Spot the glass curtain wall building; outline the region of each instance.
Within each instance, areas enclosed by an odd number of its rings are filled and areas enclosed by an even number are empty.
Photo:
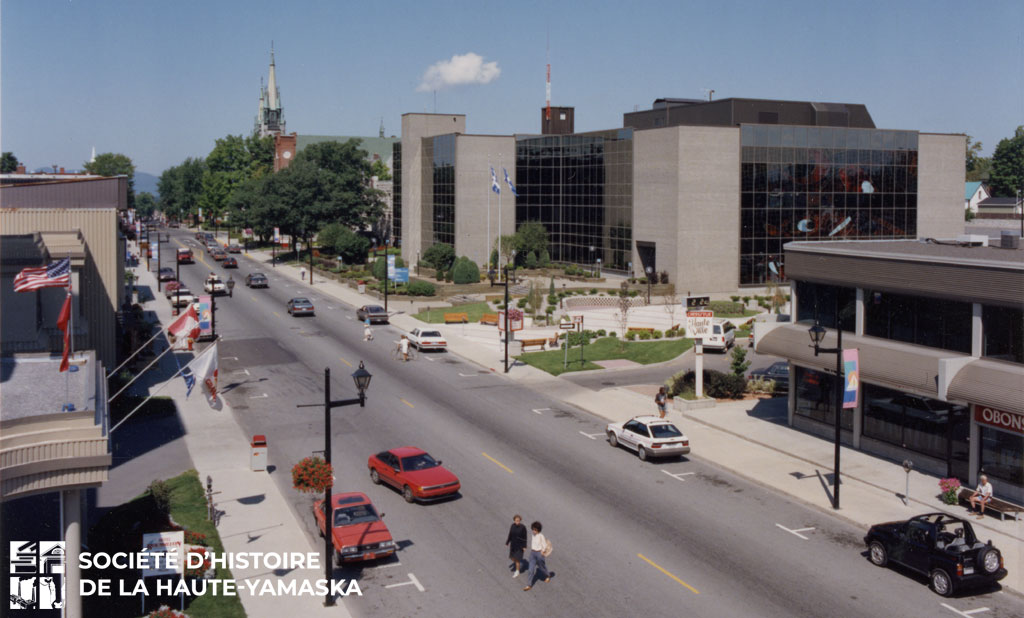
[[[392,237],[395,241],[396,246],[400,246],[402,237],[401,231],[402,215],[402,145],[400,141],[393,144],[392,174],[393,180],[392,203],[392,210],[393,214],[392,219]]]
[[[431,244],[443,243],[455,246],[455,152],[456,134],[447,134],[434,137],[424,138],[422,179],[423,195],[422,221],[423,229],[431,230]]]
[[[826,127],[743,125],[741,129],[741,181],[740,284],[749,285],[785,280],[783,245],[793,240],[866,239],[892,239],[915,238],[917,233],[918,133],[909,131]]]
[[[553,262],[592,265],[600,258],[602,269],[625,273],[631,260],[633,201],[633,131],[629,128],[582,134],[531,136],[516,136],[516,177],[517,181],[516,226],[529,222],[540,222],[549,233],[549,253]]]

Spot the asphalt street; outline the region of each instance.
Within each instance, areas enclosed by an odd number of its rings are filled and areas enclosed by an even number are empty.
[[[234,296],[217,299],[217,330],[220,335],[220,385],[246,433],[268,435],[272,475],[305,525],[313,547],[321,548],[310,510],[314,498],[291,489],[290,465],[323,447],[323,410],[295,405],[323,402],[323,368],[331,367],[333,399],[355,396],[350,374],[361,359],[373,375],[366,407],[335,408],[332,419],[336,491],[365,491],[380,509],[400,548],[394,559],[363,567],[338,569],[335,576],[358,579],[365,596],[344,601],[356,616],[466,616],[501,615],[614,616],[936,616],[948,612],[920,578],[872,566],[864,556],[863,530],[701,461],[699,443],[690,458],[643,464],[633,453],[607,445],[602,420],[447,353],[424,354],[410,364],[394,360],[390,351],[400,332],[389,327],[375,327],[375,341],[365,343],[353,308],[274,273],[274,268],[239,257]],[[459,498],[429,505],[407,504],[395,490],[371,484],[365,464],[369,454],[405,444],[425,448],[461,478],[463,489]],[[547,563],[557,576],[524,593],[525,575],[512,580],[503,540],[515,512],[528,523],[539,519],[556,550]],[[192,247],[201,263],[181,268],[183,281],[195,292],[210,271],[227,276],[188,235],[172,231],[172,242]],[[1011,616],[1020,601],[999,593],[981,597],[965,596],[945,602],[961,611],[983,605]],[[316,317],[291,318],[284,305],[293,295],[309,297],[316,305]],[[248,290],[242,283],[245,273],[258,270],[271,277],[268,290]]]

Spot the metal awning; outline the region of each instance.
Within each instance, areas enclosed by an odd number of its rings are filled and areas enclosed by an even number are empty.
[[[948,397],[991,407],[1005,411],[1024,415],[1024,366],[1015,364],[984,359],[977,359],[964,366],[951,381],[948,391]]]

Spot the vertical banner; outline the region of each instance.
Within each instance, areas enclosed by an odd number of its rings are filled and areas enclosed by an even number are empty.
[[[859,358],[857,349],[845,349],[843,353],[844,379],[843,408],[855,408],[858,404],[859,380]]]
[[[160,256],[159,252],[160,248],[160,242],[155,242],[151,243],[152,251],[152,258],[155,262],[155,271],[159,274],[160,262]]]
[[[275,227],[273,230],[273,240],[275,244],[280,244],[280,231],[279,227]]]
[[[387,255],[387,278],[390,280],[394,280],[396,275],[395,271],[396,267],[396,262],[395,255]]]
[[[200,332],[200,338],[213,337],[212,312],[212,303],[211,296],[207,295],[198,296],[198,313]]]
[[[203,214],[202,207],[199,207],[198,210],[198,220],[199,222],[203,222]]]

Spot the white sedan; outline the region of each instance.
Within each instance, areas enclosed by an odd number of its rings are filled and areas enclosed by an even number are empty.
[[[445,339],[439,331],[435,330],[416,328],[407,335],[411,345],[420,350],[445,350],[447,345]]]
[[[669,421],[655,416],[639,416],[625,422],[608,424],[606,428],[607,439],[611,446],[616,447],[620,444],[636,451],[640,459],[645,461],[650,457],[671,457],[684,455],[690,452],[689,439]]]
[[[212,295],[225,294],[228,292],[224,283],[220,278],[212,277],[206,280],[204,284],[204,291]]]

